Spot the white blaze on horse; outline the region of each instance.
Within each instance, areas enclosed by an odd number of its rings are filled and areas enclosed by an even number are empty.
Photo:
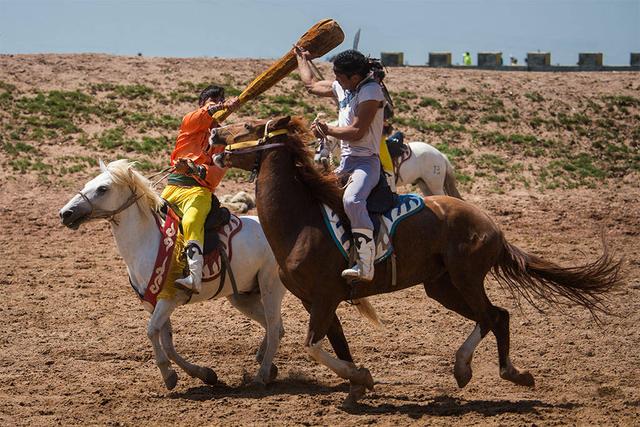
[[[265,384],[273,380],[277,374],[277,368],[272,362],[284,332],[281,316],[281,303],[286,291],[279,278],[277,264],[257,218],[253,216],[239,217],[242,226],[232,239],[233,255],[230,261],[231,269],[236,281],[238,294],[234,294],[230,274],[221,274],[220,279],[208,281],[203,277],[203,290],[198,296],[176,286],[164,297],[160,294],[148,324],[147,334],[152,344],[157,365],[167,388],[172,389],[177,384],[177,375],[170,365],[172,360],[189,375],[200,379],[208,384],[215,384],[218,378],[212,369],[191,364],[182,358],[175,349],[172,338],[170,316],[178,306],[213,298],[227,297],[231,304],[248,317],[260,323],[267,331],[256,356],[261,365],[254,379],[258,383]],[[149,181],[133,169],[133,164],[125,160],[117,160],[106,166],[101,162],[102,173],[93,179],[59,211],[64,226],[76,229],[83,223],[93,219],[105,219],[109,220],[119,253],[126,263],[131,283],[139,296],[145,295],[146,289],[153,272],[162,235],[157,223],[157,214],[164,202],[153,189]]]
[[[417,185],[425,196],[438,195],[446,195],[462,199],[456,185],[455,175],[452,165],[444,154],[430,144],[419,141],[414,141],[406,144],[408,150],[398,161],[400,165],[396,172],[395,181],[396,187],[412,184]],[[328,167],[334,154],[339,151],[339,141],[328,135],[326,150],[317,149],[315,161]]]

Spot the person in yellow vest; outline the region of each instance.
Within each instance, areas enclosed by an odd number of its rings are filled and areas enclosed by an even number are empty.
[[[381,86],[386,102],[383,113],[384,121],[383,131],[380,143],[380,160],[386,180],[392,192],[396,193],[395,177],[392,157],[389,152],[386,142],[391,133],[392,129],[391,121],[394,115],[393,108],[393,102],[389,93],[383,80],[386,75],[383,65],[379,61],[374,61],[372,64],[372,73],[373,77]]]
[[[182,121],[174,150],[171,155],[171,165],[175,167],[168,179],[168,184],[160,196],[177,207],[182,212],[182,227],[184,236],[189,275],[176,281],[176,283],[197,293],[201,291],[201,279],[203,266],[204,224],[211,207],[212,194],[226,172],[213,163],[213,155],[223,150],[221,146],[209,151],[208,141],[211,129],[220,125],[211,116],[217,111],[223,109],[233,109],[237,104],[237,97],[225,101],[224,88],[213,85],[202,90],[198,102],[199,108],[185,115]]]
[[[463,55],[463,64],[466,66],[470,66],[472,65],[472,61],[471,56],[469,52],[465,52]]]

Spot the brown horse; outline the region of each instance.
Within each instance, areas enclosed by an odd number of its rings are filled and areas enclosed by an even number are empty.
[[[335,312],[341,301],[395,291],[422,283],[428,296],[476,323],[474,330],[456,353],[454,375],[460,387],[464,387],[472,377],[471,362],[474,350],[484,336],[491,330],[497,339],[500,377],[520,385],[534,386],[532,374],[514,367],[509,358],[509,312],[493,305],[485,294],[484,278],[490,271],[502,285],[533,303],[532,296],[557,304],[559,295],[594,312],[606,312],[602,295],[620,283],[620,262],[614,262],[605,247],[604,254],[593,263],[578,267],[562,267],[525,252],[508,243],[498,226],[483,212],[469,203],[445,196],[425,197],[426,208],[405,220],[398,227],[394,240],[397,263],[397,284],[391,286],[391,262],[376,264],[374,282],[348,285],[339,273],[348,265],[327,232],[319,205],[323,202],[344,218],[340,189],[334,175],[322,175],[315,167],[307,145],[312,139],[303,120],[287,117],[269,121],[230,125],[217,129],[211,137],[211,144],[226,144],[225,152],[216,158],[217,163],[257,172],[256,199],[259,219],[279,265],[281,278],[288,290],[300,299],[310,314],[309,331],[304,345],[313,358],[350,382],[351,388],[346,403],[354,402],[373,386],[373,379],[366,368],[355,366],[339,320]],[[327,335],[338,359],[323,350],[319,344]]]

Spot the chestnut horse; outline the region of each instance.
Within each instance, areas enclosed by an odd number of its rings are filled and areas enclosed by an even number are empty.
[[[619,262],[614,262],[607,250],[594,262],[580,267],[562,267],[526,252],[509,243],[497,225],[481,210],[467,202],[446,196],[425,197],[426,208],[404,220],[398,227],[393,242],[397,259],[397,281],[395,287],[391,284],[392,268],[389,260],[376,265],[374,282],[348,285],[339,273],[349,266],[333,241],[323,221],[320,203],[327,205],[344,218],[341,194],[334,175],[324,175],[314,167],[312,153],[306,146],[314,140],[301,119],[285,117],[268,121],[235,124],[213,130],[210,143],[226,145],[225,151],[216,157],[217,164],[257,171],[256,200],[259,219],[280,268],[280,276],[286,288],[302,301],[310,316],[305,348],[316,361],[328,367],[341,377],[350,381],[350,392],[345,403],[355,402],[374,386],[369,370],[354,364],[341,324],[335,312],[340,302],[403,289],[423,283],[428,296],[461,315],[476,322],[475,328],[456,353],[454,375],[460,387],[464,387],[472,377],[471,362],[474,350],[484,336],[490,331],[496,336],[500,377],[524,386],[534,386],[534,378],[530,373],[514,366],[509,357],[509,312],[493,305],[486,295],[484,284],[487,273],[492,272],[500,284],[534,304],[533,296],[557,304],[559,295],[594,312],[607,312],[603,302],[606,292],[621,283]],[[338,359],[321,349],[321,340],[327,335]]]

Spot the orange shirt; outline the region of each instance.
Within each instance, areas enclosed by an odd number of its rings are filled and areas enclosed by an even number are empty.
[[[194,161],[198,165],[202,165],[207,169],[205,181],[194,177],[201,185],[213,192],[222,179],[226,171],[214,165],[212,156],[224,150],[222,146],[216,147],[208,153],[208,140],[211,128],[218,125],[209,114],[207,110],[208,104],[184,116],[179,131],[174,150],[171,155],[171,165],[173,166],[178,158],[188,158]]]

